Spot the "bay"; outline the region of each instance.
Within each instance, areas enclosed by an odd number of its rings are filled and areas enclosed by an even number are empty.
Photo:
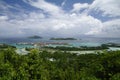
[[[15,46],[18,48],[32,47],[34,46],[27,44],[29,45],[24,44],[26,45],[15,45],[18,43],[67,43],[72,46],[76,47],[83,46],[89,46],[87,47],[96,46],[100,46],[101,44],[108,43],[115,43],[120,44],[120,38],[77,38],[77,40],[50,40],[49,38],[37,39],[22,38],[0,38],[0,43],[3,43]],[[58,45],[49,45],[52,46],[60,46]]]

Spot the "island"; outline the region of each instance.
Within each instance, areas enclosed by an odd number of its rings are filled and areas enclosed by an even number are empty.
[[[42,39],[42,37],[36,35],[32,36],[28,37],[28,38],[33,39]]]
[[[75,38],[50,38],[50,40],[78,40]]]
[[[120,47],[120,44],[116,43],[105,43],[107,44],[102,44],[103,46],[112,47]]]

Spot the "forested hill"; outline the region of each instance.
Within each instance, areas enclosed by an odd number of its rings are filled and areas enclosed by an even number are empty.
[[[42,51],[40,52],[37,50],[31,50],[31,53],[30,53],[26,55],[22,55],[16,54],[13,48],[11,48],[4,50],[0,50],[0,80],[120,80],[120,51],[113,51],[101,53],[95,54],[83,54],[79,55],[75,54],[71,54],[66,52],[57,52],[51,53],[46,51]]]
[[[42,39],[42,37],[41,36],[33,35],[35,36],[30,36],[27,38],[34,39]]]

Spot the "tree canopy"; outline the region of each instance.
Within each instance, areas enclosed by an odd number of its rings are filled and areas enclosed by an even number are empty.
[[[0,80],[119,80],[120,78],[120,51],[105,51],[104,53],[90,54],[84,54],[78,55],[74,53],[63,52],[57,51],[53,53],[47,52],[48,51],[43,51],[39,52],[38,50],[32,50],[29,54],[25,55],[20,55],[15,52],[13,48],[8,48],[5,50],[0,50]]]

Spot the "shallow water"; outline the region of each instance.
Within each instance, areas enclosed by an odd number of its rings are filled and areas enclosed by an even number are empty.
[[[109,50],[116,51],[116,50],[120,50],[120,47],[109,47]]]
[[[23,43],[21,42],[28,43],[41,43],[54,42],[58,42],[67,43],[71,46],[77,47],[82,46],[89,46],[87,47],[95,46],[99,46],[104,43],[119,43],[120,45],[120,38],[77,38],[77,40],[49,40],[49,38],[37,39],[22,38],[0,38],[0,43],[4,43],[12,45],[17,47],[18,48],[25,48],[26,47],[31,48],[35,46],[31,45],[16,45],[16,43]],[[52,46],[59,46],[57,45],[49,45]]]

